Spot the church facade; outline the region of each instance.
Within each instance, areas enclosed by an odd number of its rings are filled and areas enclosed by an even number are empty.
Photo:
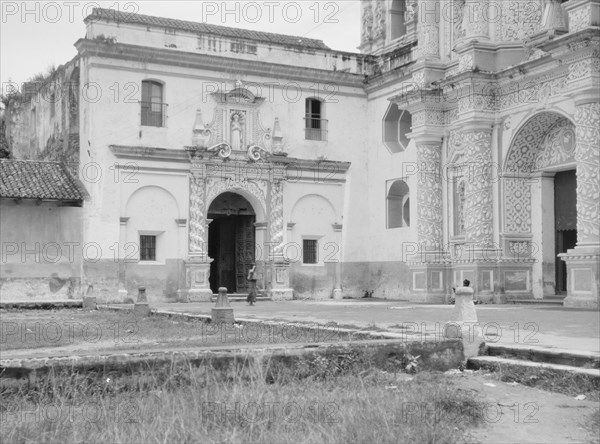
[[[73,162],[89,196],[82,206],[81,265],[76,273],[81,293],[90,288],[107,300],[127,300],[143,285],[154,301],[204,301],[223,285],[232,293],[246,293],[248,269],[257,264],[259,291],[275,300],[319,299],[369,296],[444,303],[461,280],[470,279],[479,300],[498,303],[522,299],[563,298],[566,306],[598,307],[600,252],[599,226],[600,188],[600,90],[600,0],[543,0],[495,2],[491,0],[362,0],[361,53],[346,53],[330,49],[321,41],[99,9],[86,19],[87,35],[75,43],[79,55],[56,75],[45,95],[56,94],[68,84],[75,97],[63,94],[63,101],[43,101],[44,88],[38,88],[16,108],[8,129],[15,157]],[[66,128],[54,122],[75,111],[76,129],[61,135],[62,145],[45,142]],[[20,136],[25,128],[38,135],[35,149]]]

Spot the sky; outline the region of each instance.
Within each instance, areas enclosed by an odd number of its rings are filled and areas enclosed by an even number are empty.
[[[76,55],[74,43],[85,35],[84,17],[90,14],[94,6],[116,10],[199,22],[321,39],[331,48],[345,51],[356,52],[360,37],[360,0],[327,1],[321,0],[272,1],[268,0],[190,1],[58,1],[7,1],[1,0],[0,44],[0,79],[3,93],[7,90],[6,84],[10,81],[19,84],[38,73],[47,71],[49,67],[64,64]]]

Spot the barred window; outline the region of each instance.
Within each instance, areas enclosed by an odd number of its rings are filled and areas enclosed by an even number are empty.
[[[317,240],[307,239],[303,239],[303,264],[317,264]]]
[[[140,235],[140,261],[156,261],[156,236],[152,235]]]

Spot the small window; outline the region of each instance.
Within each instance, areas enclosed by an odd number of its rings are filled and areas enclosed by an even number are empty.
[[[384,117],[383,124],[383,141],[387,148],[393,153],[401,152],[406,150],[410,141],[406,135],[410,133],[412,125],[412,116],[408,111],[399,109],[393,102],[389,107]]]
[[[217,50],[217,40],[214,38],[208,38],[207,43],[207,48],[208,50],[216,52]]]
[[[323,102],[314,98],[307,98],[305,102],[305,140],[314,140],[325,141],[327,134],[327,120],[323,119]]]
[[[402,180],[396,180],[391,186],[388,192],[387,199],[387,210],[388,214],[387,221],[387,228],[390,229],[410,226],[410,207],[409,186]]]
[[[166,28],[165,30],[165,34],[174,35],[176,35],[176,30],[172,28]]]
[[[303,239],[303,264],[317,264],[317,240],[307,239]]]
[[[163,86],[161,83],[154,81],[142,81],[142,88],[141,115],[141,124],[144,126],[150,126],[161,127],[165,126],[166,112],[166,105],[163,101]]]
[[[156,236],[152,235],[140,235],[140,261],[156,261]]]

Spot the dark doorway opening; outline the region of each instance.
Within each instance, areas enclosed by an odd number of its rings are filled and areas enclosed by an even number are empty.
[[[215,199],[208,210],[208,219],[213,219],[209,226],[208,247],[209,257],[214,258],[211,264],[209,281],[212,292],[216,293],[219,287],[226,287],[229,293],[246,293],[248,289],[247,275],[255,260],[255,215],[251,205],[243,196],[228,192],[222,194]]]
[[[554,180],[555,235],[555,253],[557,255],[575,247],[577,242],[577,196],[576,187],[577,183],[575,170],[570,170],[556,173]],[[566,294],[567,290],[567,274],[566,263],[556,256],[556,294]]]

